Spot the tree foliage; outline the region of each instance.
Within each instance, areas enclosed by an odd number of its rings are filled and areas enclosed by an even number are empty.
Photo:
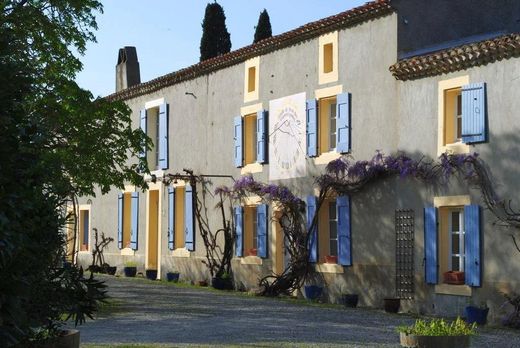
[[[272,37],[272,31],[269,14],[268,13],[266,9],[265,9],[260,13],[257,26],[255,28],[254,40],[253,43],[256,43],[264,39]]]
[[[149,146],[150,141],[142,131],[131,129],[129,109],[122,103],[114,103],[101,99],[94,99],[91,93],[80,88],[73,80],[82,63],[71,51],[83,54],[87,42],[95,39],[92,31],[96,29],[95,14],[102,11],[101,2],[93,0],[5,0],[0,5],[0,278],[0,346],[9,346],[34,334],[34,328],[46,328],[48,333],[55,333],[65,312],[80,324],[96,310],[98,301],[104,297],[103,284],[92,278],[84,277],[82,271],[73,267],[62,268],[66,238],[63,232],[65,221],[62,212],[70,199],[79,195],[94,195],[98,186],[101,192],[107,192],[111,186],[123,187],[126,180],[142,187],[144,182],[134,169],[143,164],[129,162],[127,158],[138,153],[142,146]]]
[[[202,25],[203,31],[200,46],[200,62],[229,52],[231,51],[231,44],[230,35],[227,29],[225,21],[226,19],[224,11],[221,5],[215,2],[216,3],[209,3],[206,7],[205,14]]]

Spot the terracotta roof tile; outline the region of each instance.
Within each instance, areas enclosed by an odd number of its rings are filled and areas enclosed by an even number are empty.
[[[463,45],[439,51],[402,60],[391,66],[389,69],[397,80],[410,80],[468,69],[468,68],[494,62],[498,60],[507,59],[520,56],[520,33],[503,35],[490,39]]]
[[[278,50],[341,28],[350,27],[363,22],[390,14],[394,11],[390,4],[390,0],[376,0],[344,12],[313,22],[309,23],[290,31],[263,40],[257,43],[236,50],[220,56],[209,59],[183,69],[131,87],[105,97],[110,100],[124,100],[150,93],[171,85],[240,63],[248,59]]]

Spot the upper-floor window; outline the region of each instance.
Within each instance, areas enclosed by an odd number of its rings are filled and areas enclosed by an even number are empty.
[[[259,99],[259,68],[260,60],[259,56],[254,58],[249,60],[245,62],[244,83],[244,101],[245,103]]]
[[[234,118],[234,128],[233,132],[234,140],[234,162],[236,167],[241,167],[256,163],[263,164],[267,162],[267,111],[261,110],[255,113],[249,113],[242,116],[238,116]]]
[[[319,58],[318,60],[319,84],[324,84],[338,81],[338,32],[336,31],[331,33],[320,36],[319,40]]]
[[[337,100],[336,96],[332,96],[334,97],[323,98],[319,100],[319,113],[318,136],[319,140],[318,151],[318,155],[327,152],[336,150],[336,139],[337,131],[336,126],[337,104]]]
[[[147,151],[142,151],[140,156],[145,157],[150,170],[167,169],[168,167],[168,127],[169,109],[168,104],[164,103],[164,99],[159,99],[159,100],[146,103],[145,109],[141,110],[140,115],[140,128],[146,133],[148,137],[152,139],[152,147]]]
[[[469,152],[469,144],[479,143],[487,141],[487,116],[486,83],[477,83],[469,84],[469,76],[463,76],[447,80],[440,81],[438,86],[439,100],[439,132],[438,153],[440,154],[448,150],[457,153],[465,153]]]

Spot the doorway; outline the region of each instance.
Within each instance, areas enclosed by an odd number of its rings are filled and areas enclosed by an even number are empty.
[[[154,270],[158,270],[158,251],[159,219],[159,190],[150,190],[148,197],[148,226],[147,230],[148,234],[147,255],[147,269]]]

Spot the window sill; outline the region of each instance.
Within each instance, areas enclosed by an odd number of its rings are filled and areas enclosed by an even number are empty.
[[[314,269],[318,272],[323,273],[331,273],[340,274],[344,273],[344,269],[342,265],[336,264],[322,263],[324,264],[316,264]]]
[[[263,259],[257,256],[245,256],[247,257],[243,257],[240,259],[240,263],[246,265],[262,265],[263,263]]]
[[[470,152],[470,146],[461,142],[456,142],[458,143],[447,144],[439,149],[439,151],[438,155],[440,155],[445,152],[449,152],[451,154],[465,154]]]
[[[317,156],[314,160],[314,164],[317,165],[321,165],[328,164],[328,163],[341,157],[341,154],[335,151],[329,151],[331,152],[322,153],[318,158]]]
[[[77,254],[91,254],[89,250],[81,250],[77,252],[79,253]]]
[[[174,250],[173,250],[171,254],[172,256],[177,257],[189,258],[191,254],[190,251],[184,248],[178,248]]]
[[[253,163],[245,165],[242,169],[241,167],[241,175],[257,173],[261,173],[263,169],[262,166],[262,164],[258,163]]]
[[[133,256],[135,255],[135,251],[133,249],[129,248],[124,248],[122,249],[121,250],[121,255],[124,256]]]
[[[462,285],[442,284],[437,284],[439,285],[435,285],[435,293],[438,294],[444,294],[449,295],[462,296],[471,297],[472,295],[472,288],[466,285]]]

